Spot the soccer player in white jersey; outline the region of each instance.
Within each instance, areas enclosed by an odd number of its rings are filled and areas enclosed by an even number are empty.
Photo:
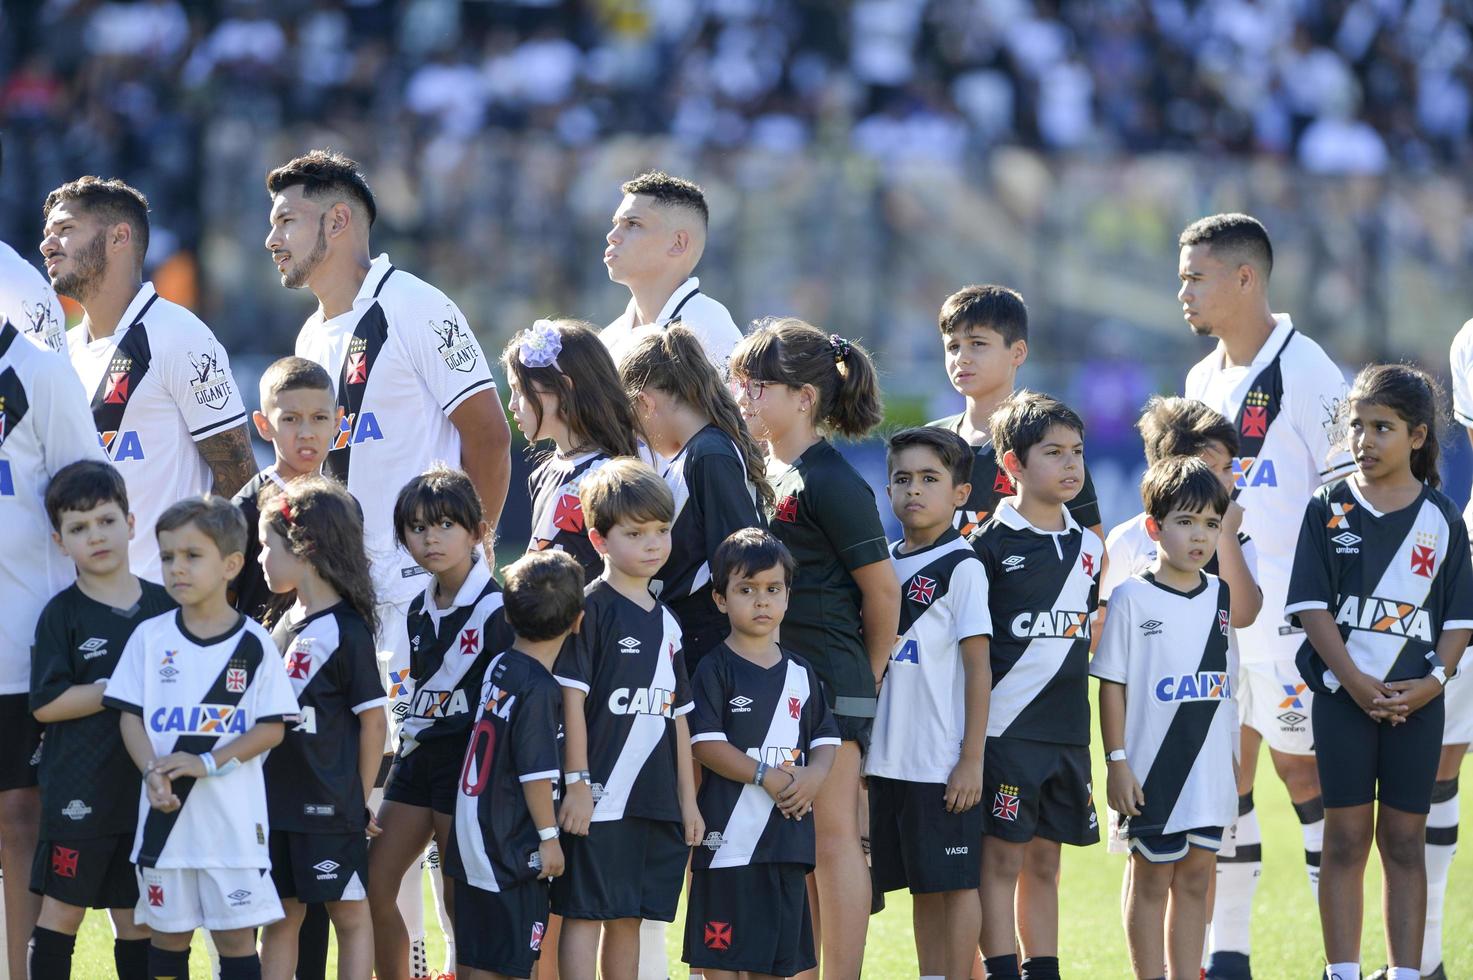
[[[0,320],[7,319],[33,341],[57,352],[65,350],[65,316],[55,292],[45,277],[6,243],[0,242]]]
[[[48,599],[72,583],[75,573],[72,563],[52,542],[43,497],[53,474],[72,462],[103,459],[88,415],[85,395],[65,359],[26,341],[20,328],[0,317],[0,593],[6,597],[0,620],[0,802],[0,867],[4,880],[6,957],[10,976],[25,977],[27,942],[40,908],[40,896],[28,892],[29,869],[36,847],[40,823],[40,800],[37,777],[41,731],[28,706],[31,647],[38,618]]]
[[[392,265],[387,255],[370,256],[370,232],[377,213],[374,197],[356,162],[340,154],[316,149],[273,170],[265,182],[271,198],[270,232],[265,242],[286,288],[311,290],[319,305],[298,334],[295,354],[321,364],[333,378],[344,417],[324,470],[342,481],[363,507],[366,541],[379,603],[379,650],[392,692],[391,728],[402,722],[408,710],[408,688],[391,675],[407,678],[409,654],[405,620],[410,602],[425,587],[424,572],[396,542],[392,511],[398,490],[439,460],[464,470],[478,490],[487,520],[494,528],[506,496],[510,470],[510,432],[486,358],[463,313],[441,290]],[[421,910],[415,871],[401,906],[412,917]]]
[[[1289,316],[1273,313],[1267,295],[1274,254],[1263,224],[1244,214],[1218,214],[1191,223],[1179,237],[1179,297],[1187,324],[1196,335],[1217,338],[1216,348],[1192,368],[1185,382],[1185,396],[1204,402],[1237,425],[1239,437],[1234,497],[1244,508],[1243,528],[1258,544],[1258,580],[1265,600],[1255,623],[1239,633],[1242,661],[1236,694],[1243,726],[1235,862],[1220,864],[1207,976],[1229,980],[1250,976],[1250,912],[1262,861],[1242,859],[1262,851],[1252,792],[1261,742],[1267,741],[1275,771],[1284,782],[1301,825],[1311,888],[1316,894],[1324,817],[1310,724],[1312,695],[1293,665],[1303,632],[1284,623],[1283,612],[1294,546],[1282,529],[1293,526],[1316,487],[1350,473],[1355,466],[1343,444],[1339,409],[1348,390],[1343,375],[1317,343],[1295,330]]]
[[[709,211],[702,188],[690,181],[657,171],[637,176],[620,186],[624,196],[613,217],[603,258],[610,280],[627,287],[632,295],[624,313],[605,327],[600,334],[617,363],[639,337],[678,322],[693,332],[724,379],[730,355],[742,334],[725,306],[701,292],[699,281],[693,274],[705,248]]]
[[[190,311],[159,296],[142,274],[149,241],[148,202],[142,193],[122,182],[87,176],[58,187],[46,198],[41,252],[55,291],[82,304],[84,320],[67,334],[68,354],[89,396],[96,435],[109,459],[125,477],[138,528],[130,547],[130,564],[136,573],[155,582],[162,577],[153,526],[163,510],[177,500],[210,492],[229,498],[256,473],[244,409],[225,351],[209,328]]]

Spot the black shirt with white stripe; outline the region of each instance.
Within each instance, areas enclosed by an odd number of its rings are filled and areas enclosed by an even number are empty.
[[[569,456],[553,453],[542,461],[528,477],[528,491],[532,506],[532,528],[527,552],[552,549],[565,551],[576,559],[584,569],[585,581],[590,582],[604,572],[604,561],[589,539],[579,496],[581,481],[611,459],[607,453],[595,450]]]

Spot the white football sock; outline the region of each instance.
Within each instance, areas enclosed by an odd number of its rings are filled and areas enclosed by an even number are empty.
[[[1453,779],[1435,782],[1426,829],[1426,857],[1427,891],[1426,920],[1422,950],[1422,972],[1429,974],[1443,961],[1442,940],[1443,913],[1450,870],[1456,853],[1459,815],[1458,780],[1455,775]]]
[[[1361,972],[1359,963],[1338,963],[1327,965],[1324,980],[1361,980]]]
[[[1235,829],[1236,853],[1231,857],[1218,857],[1216,867],[1216,901],[1210,929],[1210,949],[1214,952],[1238,952],[1247,955],[1251,952],[1250,930],[1252,903],[1262,870],[1260,830],[1251,792],[1239,797],[1239,814]]]
[[[639,980],[665,980],[668,976],[668,963],[665,943],[666,929],[671,924],[657,920],[643,920],[640,927],[640,950],[638,972]]]
[[[1324,824],[1324,809],[1322,797],[1316,796],[1310,800],[1293,805],[1301,825],[1305,851],[1306,869],[1311,891],[1317,904],[1318,899],[1320,864],[1323,844]]]

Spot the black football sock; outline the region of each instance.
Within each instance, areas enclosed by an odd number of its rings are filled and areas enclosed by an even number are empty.
[[[247,956],[235,957],[220,956],[220,980],[261,980],[261,966],[258,954],[253,953]]]
[[[29,973],[31,980],[69,980],[76,937],[38,926],[34,928],[29,945]]]
[[[984,958],[984,973],[988,980],[1020,980],[1018,957],[1013,954],[1001,956]]]
[[[152,980],[188,980],[190,951],[186,949],[181,951],[169,951],[150,944],[148,952],[148,977]]]
[[[1059,958],[1055,956],[1040,956],[1026,958],[1022,964],[1022,980],[1060,980]]]
[[[132,940],[115,939],[113,952],[116,970],[119,980],[148,980],[148,972],[150,939],[145,938]]]

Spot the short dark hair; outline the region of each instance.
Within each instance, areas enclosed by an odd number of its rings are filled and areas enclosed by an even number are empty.
[[[785,583],[790,587],[796,570],[796,562],[788,548],[772,534],[762,528],[750,527],[733,532],[718,546],[711,560],[712,588],[716,593],[725,594],[732,578],[751,575],[778,566],[783,567]]]
[[[1194,456],[1171,456],[1157,460],[1147,470],[1141,484],[1141,496],[1147,514],[1160,523],[1173,509],[1195,512],[1210,508],[1220,516],[1227,512],[1231,496],[1218,477],[1205,462]]]
[[[1257,265],[1265,281],[1270,277],[1273,266],[1273,251],[1270,239],[1264,225],[1257,219],[1243,213],[1222,213],[1201,218],[1188,225],[1179,236],[1179,246],[1207,245],[1219,257],[1231,256],[1239,261]]]
[[[370,228],[375,223],[377,211],[374,196],[358,164],[346,155],[328,149],[315,149],[270,171],[266,178],[266,186],[269,194],[274,195],[293,186],[302,186],[305,197],[315,200],[331,197],[347,197],[361,206],[366,211]]]
[[[484,519],[483,505],[474,485],[464,472],[438,463],[406,483],[397,496],[393,512],[395,536],[399,543],[407,547],[405,528],[417,518],[426,522],[447,519],[469,531],[474,535],[478,535]]]
[[[1082,418],[1065,404],[1051,396],[1026,389],[1019,389],[999,406],[990,419],[990,431],[995,453],[1000,465],[1004,454],[1012,450],[1021,464],[1026,465],[1028,451],[1040,442],[1051,427],[1061,425],[1074,430],[1083,438],[1085,428]]]
[[[584,572],[579,562],[566,552],[557,549],[529,553],[503,569],[503,606],[508,623],[519,637],[536,642],[556,639],[571,630],[584,603]]]
[[[700,218],[703,226],[709,222],[709,208],[702,188],[692,181],[674,176],[658,170],[641,174],[624,182],[621,186],[623,194],[649,196],[659,206],[684,208],[695,212]]]
[[[286,392],[305,389],[326,391],[332,393],[334,389],[332,378],[321,365],[308,359],[294,356],[288,356],[279,359],[270,364],[262,375],[260,386],[263,393],[274,398]]]
[[[904,450],[912,448],[925,448],[935,453],[943,467],[950,475],[955,485],[970,483],[972,466],[975,456],[969,444],[956,432],[937,426],[922,426],[899,431],[890,437],[887,443],[886,463],[887,475],[893,471],[895,456]]]
[[[579,497],[586,525],[605,536],[616,523],[630,521],[673,521],[675,514],[673,494],[663,479],[643,461],[632,457],[620,457],[607,462],[583,478],[579,488]]]
[[[159,517],[155,526],[155,535],[192,524],[215,543],[222,556],[245,552],[249,531],[246,518],[240,508],[227,498],[214,495],[205,495],[181,500],[168,507]]]
[[[126,484],[120,472],[109,463],[92,460],[82,460],[66,465],[55,473],[45,491],[44,504],[53,529],[59,531],[62,511],[87,511],[110,502],[117,504],[125,514],[129,511],[129,505]]]
[[[1023,297],[1018,291],[1002,285],[969,285],[950,295],[943,304],[938,315],[938,327],[944,339],[959,331],[984,328],[992,329],[1002,337],[1004,344],[1010,347],[1017,341],[1028,341],[1028,313]]]
[[[136,261],[141,268],[146,257],[149,241],[149,201],[143,193],[119,179],[107,179],[89,175],[64,184],[49,193],[43,206],[43,221],[48,218],[53,208],[62,203],[74,204],[90,214],[95,214],[109,224],[126,223],[130,226]]]
[[[1215,442],[1221,444],[1230,456],[1236,456],[1240,445],[1237,427],[1228,419],[1201,401],[1182,397],[1157,395],[1148,401],[1136,426],[1142,437],[1147,465],[1169,456],[1197,456]]]

